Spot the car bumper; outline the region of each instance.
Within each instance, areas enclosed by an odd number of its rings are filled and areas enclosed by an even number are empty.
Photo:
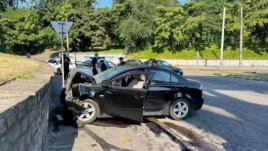
[[[194,110],[198,110],[202,108],[204,101],[204,99],[199,97],[197,98],[198,97],[194,98],[193,99],[193,108]]]

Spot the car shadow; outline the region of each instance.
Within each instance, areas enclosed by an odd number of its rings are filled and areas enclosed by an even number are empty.
[[[111,118],[102,118],[98,119],[92,123],[90,124],[96,126],[108,127],[112,127],[125,128],[131,125],[136,125],[138,126],[142,124],[139,122],[134,121],[122,118],[117,117],[113,117]]]

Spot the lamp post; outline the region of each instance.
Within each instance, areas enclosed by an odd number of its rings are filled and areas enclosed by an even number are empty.
[[[241,4],[241,8],[240,12],[241,10],[240,23],[240,42],[239,57],[239,66],[241,69],[242,65],[242,58],[243,44],[243,23],[244,19],[243,15],[244,7],[242,2]],[[252,1],[248,0],[246,2],[246,4],[248,4]]]
[[[241,5],[241,16],[240,20],[241,18],[240,23],[240,42],[239,57],[239,66],[241,69],[242,65],[242,58],[243,44],[243,5]]]
[[[69,57],[69,44],[68,33],[67,31],[66,40],[67,44],[66,42],[67,48],[67,57]],[[68,21],[67,14],[66,15],[66,21]]]
[[[223,56],[224,42],[224,35],[225,21],[226,8],[224,6],[223,13],[222,28],[221,44],[220,59],[220,66],[222,69],[223,65]]]

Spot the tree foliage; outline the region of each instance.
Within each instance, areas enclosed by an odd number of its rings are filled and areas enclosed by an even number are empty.
[[[48,48],[56,48],[60,42],[50,23],[51,20],[69,20],[74,22],[69,34],[69,42],[72,51],[88,51],[92,48],[97,47],[104,47],[110,45],[123,45],[126,47],[144,47],[151,44],[155,48],[159,48],[167,46],[172,47],[177,47],[190,48],[197,45],[206,46],[213,44],[220,45],[223,7],[226,7],[225,36],[225,43],[230,46],[235,47],[239,47],[240,23],[240,12],[242,5],[244,10],[244,22],[243,29],[244,43],[246,47],[258,47],[262,49],[268,49],[268,0],[253,0],[249,3],[245,0],[196,0],[188,1],[182,4],[175,0],[114,0],[111,8],[95,8],[96,0],[31,0],[31,4],[26,7],[19,7],[18,3],[29,2],[24,0],[2,0],[0,3],[0,47],[13,53],[24,54],[27,52],[36,53]]]

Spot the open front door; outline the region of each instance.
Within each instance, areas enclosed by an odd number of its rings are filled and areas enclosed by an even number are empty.
[[[106,88],[105,97],[105,103],[105,112],[108,114],[115,116],[133,120],[136,121],[142,121],[143,119],[143,106],[147,93],[147,89],[144,87],[147,75],[142,72],[133,72],[135,73],[130,73],[117,79],[112,81],[112,87],[107,89]],[[142,74],[145,78],[143,79],[139,79],[139,78]]]

